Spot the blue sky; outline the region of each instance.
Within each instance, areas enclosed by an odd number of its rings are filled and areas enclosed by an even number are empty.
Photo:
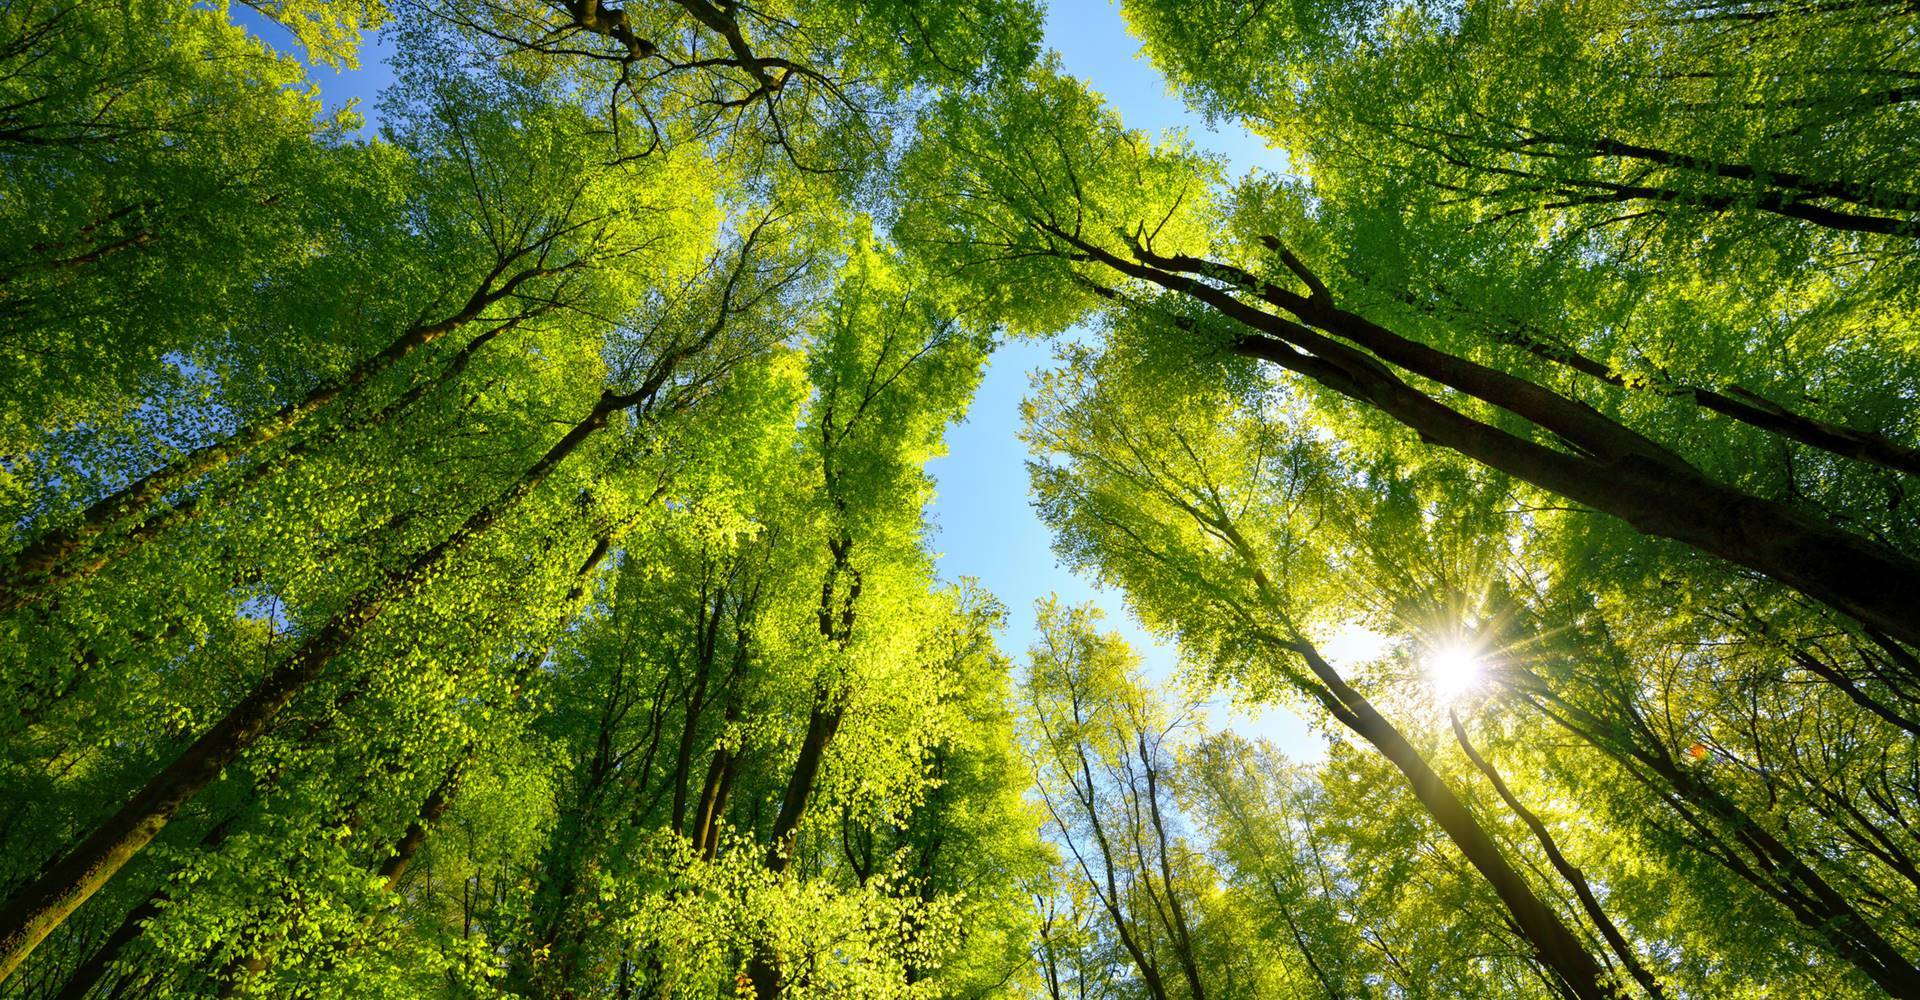
[[[1051,346],[1038,341],[1013,341],[997,349],[965,421],[948,431],[949,453],[930,466],[939,488],[932,516],[938,528],[939,571],[945,577],[975,576],[1010,608],[1010,622],[1003,646],[1019,660],[1034,637],[1034,602],[1052,592],[1069,602],[1090,601],[1105,610],[1108,625],[1124,634],[1142,655],[1149,675],[1164,682],[1175,673],[1176,651],[1144,632],[1127,613],[1118,590],[1101,590],[1059,565],[1051,549],[1052,536],[1029,506],[1025,446],[1019,439],[1019,405],[1033,374],[1051,364]],[[1129,126],[1148,130],[1185,129],[1194,145],[1225,157],[1232,176],[1255,168],[1281,170],[1283,155],[1229,124],[1216,133],[1169,92],[1165,81],[1140,51],[1140,42],[1129,34],[1116,6],[1106,0],[1053,0],[1048,9],[1045,43],[1059,53],[1067,71],[1085,80],[1113,104]],[[1293,757],[1320,757],[1322,743],[1297,716],[1281,708],[1257,713],[1231,710],[1219,699],[1209,711],[1211,723],[1270,740]]]
[[[1019,661],[1034,638],[1034,601],[1053,593],[1072,603],[1090,601],[1106,611],[1108,625],[1124,634],[1142,654],[1147,673],[1162,682],[1175,674],[1176,653],[1144,632],[1128,615],[1118,591],[1097,589],[1056,562],[1050,534],[1029,506],[1025,446],[1019,439],[1019,405],[1033,374],[1051,363],[1051,346],[1039,341],[1014,341],[997,350],[965,421],[949,430],[949,452],[930,466],[939,488],[931,514],[943,578],[975,577],[1009,607],[1010,620],[1003,647]],[[1068,72],[1086,80],[1116,107],[1127,125],[1152,131],[1183,128],[1194,145],[1224,157],[1233,176],[1255,169],[1283,170],[1285,157],[1231,124],[1216,132],[1169,93],[1164,80],[1140,52],[1140,42],[1129,35],[1116,5],[1105,0],[1052,0],[1046,22],[1045,43],[1059,53]],[[1256,713],[1231,709],[1218,698],[1209,710],[1211,723],[1269,739],[1293,757],[1320,757],[1322,742],[1293,713],[1278,708]],[[357,97],[362,114],[371,114],[378,91],[392,80],[386,61],[392,50],[377,37],[362,49],[360,69],[339,73],[319,67],[312,73],[329,110]],[[279,47],[290,41],[284,31],[237,4],[235,17]]]

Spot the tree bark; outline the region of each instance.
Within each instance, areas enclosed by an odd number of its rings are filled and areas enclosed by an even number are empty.
[[[234,707],[65,856],[50,864],[36,879],[18,891],[0,912],[0,978],[2,982],[53,929],[111,878],[169,822],[173,814],[259,738],[270,722],[298,693],[321,676],[327,666],[385,608],[416,593],[452,557],[493,526],[504,512],[529,494],[609,420],[612,413],[638,404],[652,392],[645,387],[629,395],[604,391],[593,409],[519,478],[437,544],[417,554],[408,565],[356,595]]]
[[[1535,356],[1621,389],[1651,391],[1673,398],[1685,398],[1701,408],[1755,428],[1841,457],[1920,477],[1920,450],[1873,431],[1865,431],[1812,417],[1738,386],[1729,386],[1723,391],[1674,379],[1663,373],[1657,382],[1635,384],[1605,364],[1531,330],[1508,326],[1489,328],[1489,335],[1496,341],[1518,347]],[[1432,314],[1437,311],[1412,294],[1400,294],[1401,300]]]
[[[1394,418],[1422,438],[1528,483],[1619,518],[1645,534],[1673,539],[1768,577],[1904,642],[1920,646],[1920,621],[1912,595],[1920,593],[1920,561],[1781,504],[1738,490],[1711,479],[1670,451],[1594,410],[1531,382],[1419,344],[1331,304],[1324,295],[1300,296],[1214,262],[1146,256],[1161,263],[1234,281],[1334,336],[1260,309],[1186,273],[1127,259],[1057,229],[1042,227],[1114,269],[1198,301],[1250,330],[1230,345],[1231,352],[1285,368]],[[1513,413],[1572,445],[1572,452],[1549,448],[1464,415],[1399,379],[1380,359]]]
[[[73,972],[56,996],[56,1000],[82,1000],[105,975],[122,951],[143,933],[145,923],[161,912],[161,903],[167,896],[167,886],[164,882],[128,912],[122,921],[94,953]],[[212,827],[203,837],[199,845],[202,851],[216,850],[231,832],[242,814],[236,813]]]
[[[1658,981],[1642,963],[1630,944],[1600,904],[1583,872],[1566,859],[1552,835],[1537,815],[1520,803],[1492,763],[1477,752],[1457,716],[1450,712],[1450,723],[1457,742],[1472,763],[1490,782],[1502,800],[1533,834],[1552,866],[1573,889],[1583,908],[1605,941],[1648,995],[1658,1000],[1665,996]]]

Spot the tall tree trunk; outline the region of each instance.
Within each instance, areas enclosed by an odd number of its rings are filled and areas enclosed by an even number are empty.
[[[683,724],[677,743],[672,781],[671,829],[677,832],[684,829],[689,790],[688,786],[698,729],[717,652],[717,636],[725,600],[725,591],[722,587],[712,600],[710,618],[706,594],[702,594],[702,626],[698,640],[699,660],[698,671],[683,714]]]
[[[791,861],[797,835],[827,751],[841,723],[844,711],[843,694],[824,684],[816,692],[807,728],[771,830],[765,861],[766,868],[777,875],[785,871]],[[850,645],[862,584],[860,574],[850,564],[852,540],[844,536],[827,540],[833,560],[824,576],[816,621],[820,632],[831,648],[843,654]],[[776,1000],[783,992],[783,982],[773,956],[765,948],[757,948],[746,972],[759,1000]],[[835,584],[843,575],[851,579],[839,615],[834,614]]]
[[[1843,458],[1859,461],[1909,475],[1920,476],[1920,449],[1871,431],[1864,431],[1807,415],[1737,385],[1718,390],[1660,373],[1654,381],[1632,381],[1608,365],[1522,325],[1488,326],[1487,335],[1498,342],[1516,346],[1537,357],[1615,387],[1630,391],[1648,391],[1674,398],[1684,398],[1699,407],[1747,425]],[[1437,316],[1439,311],[1412,293],[1397,292],[1398,299]],[[1434,290],[1447,295],[1443,287]]]
[[[1084,742],[1075,741],[1075,749],[1083,784],[1075,793],[1084,809],[1100,855],[1106,883],[1106,892],[1101,901],[1130,960],[1141,976],[1143,985],[1152,1000],[1166,1000],[1167,993],[1161,971],[1130,925],[1121,904],[1121,896],[1115,871],[1114,851],[1100,817],[1092,766]],[[1074,708],[1076,726],[1087,725],[1076,700]],[[1083,871],[1091,878],[1091,874],[1081,861]]]
[[[690,837],[696,851],[703,859],[711,860],[717,847],[718,828],[736,763],[735,755],[723,747],[716,748],[712,756],[695,813]],[[730,725],[738,720],[741,710],[737,692],[730,692],[723,714],[724,724]]]
[[[1600,904],[1583,872],[1564,857],[1556,841],[1538,816],[1521,804],[1492,763],[1476,750],[1457,716],[1449,712],[1450,723],[1457,742],[1472,763],[1490,782],[1501,799],[1532,833],[1553,867],[1572,888],[1586,913],[1608,945],[1650,997],[1662,1000],[1664,992],[1658,981],[1642,963],[1631,945]]]
[[[765,860],[766,867],[775,874],[783,873],[791,862],[800,822],[803,818],[826,751],[842,721],[843,711],[835,694],[824,689],[817,693],[804,738],[775,820]],[[758,950],[747,968],[758,1000],[773,1000],[782,995],[784,984],[773,957],[763,950]]]
[[[299,440],[266,459],[253,464],[236,480],[217,482],[175,506],[143,516],[132,514],[113,532],[112,544],[104,548],[82,544],[64,560],[45,570],[35,585],[37,592],[44,594],[95,574],[175,528],[200,517],[291,468],[310,455],[337,442],[352,432],[384,425],[429,392],[457,378],[482,346],[521,323],[524,317],[499,323],[470,339],[434,377],[422,380],[370,415]]]
[[[1879,211],[1910,213],[1920,211],[1920,192],[1889,190],[1873,184],[1819,177],[1744,163],[1718,161],[1705,157],[1620,141],[1609,136],[1538,135],[1538,139],[1570,151],[1582,151],[1595,158],[1608,157],[1635,159],[1714,178],[1731,178],[1765,185],[1783,199],[1814,197],[1843,201]],[[1896,102],[1920,97],[1920,88],[1907,87],[1867,97]],[[1556,152],[1544,151],[1539,155],[1558,156]]]
[[[15,893],[0,912],[0,982],[4,980],[46,936],[159,833],[177,811],[259,738],[273,718],[302,690],[321,676],[328,664],[387,607],[411,596],[427,583],[448,560],[492,527],[504,512],[534,491],[558,466],[607,423],[612,414],[647,400],[667,377],[663,373],[632,394],[604,391],[592,410],[513,483],[467,518],[454,532],[375,585],[361,591],[281,664],[271,670],[245,697],[68,854],[47,866],[38,877]]]
[[[429,834],[453,803],[465,768],[471,761],[473,748],[469,747],[468,751],[450,766],[442,780],[423,801],[419,811],[395,846],[392,853],[378,867],[377,874],[388,893],[394,891],[402,877],[428,839]]]
[[[1561,197],[1567,205],[1607,204],[1640,201],[1693,206],[1715,212],[1748,209],[1783,216],[1834,230],[1898,236],[1920,236],[1920,221],[1912,217],[1920,208],[1920,193],[1885,188],[1869,183],[1819,177],[1747,163],[1726,161],[1627,142],[1603,135],[1585,136],[1532,133],[1524,140],[1503,141],[1492,136],[1478,143],[1486,156],[1508,159],[1517,156],[1557,160],[1610,158],[1632,160],[1715,180],[1726,178],[1742,182],[1735,190],[1708,190],[1671,183],[1624,183],[1595,176],[1580,177],[1502,170],[1503,179],[1510,180],[1516,173],[1537,185],[1529,193]],[[1903,103],[1917,95],[1913,87],[1861,96],[1870,104]],[[1470,163],[1463,154],[1447,154],[1468,168],[1485,171],[1485,165]],[[1842,211],[1817,202],[1840,201],[1854,207]],[[1855,209],[1893,213],[1896,217],[1869,214]]]
[[[1343,1000],[1341,995],[1318,960],[1306,936],[1299,925],[1278,884],[1270,877],[1262,879],[1288,928],[1290,937],[1307,964],[1317,983],[1328,1000]]]
[[[1580,1000],[1615,1000],[1618,990],[1575,933],[1537,895],[1471,813],[1413,745],[1324,659],[1316,647],[1291,627],[1283,601],[1253,548],[1229,517],[1206,522],[1221,534],[1248,572],[1260,601],[1288,631],[1278,636],[1250,619],[1248,623],[1255,637],[1306,662],[1311,677],[1288,670],[1285,674],[1301,692],[1322,704],[1333,717],[1373,745],[1405,776],[1415,795],[1471,865],[1482,874],[1506,908],[1506,916],[1517,933],[1530,943],[1540,961]]]
[[[168,896],[168,885],[164,882],[131,909],[112,933],[70,976],[56,995],[56,1000],[82,1000],[105,975],[122,951],[143,933],[145,923],[160,913],[162,903]],[[202,852],[216,850],[232,831],[242,814],[236,813],[210,828],[200,841],[199,848]]]
[[[1415,747],[1330,665],[1311,644],[1297,637],[1280,645],[1304,660],[1319,683],[1306,688],[1334,717],[1372,744],[1406,777],[1418,799],[1468,861],[1485,878],[1505,906],[1516,930],[1531,944],[1540,959],[1579,1000],[1613,1000],[1619,994],[1582,942],[1536,894],[1522,875],[1511,866],[1496,843]]]
[[[347,392],[357,389],[389,370],[417,350],[478,318],[487,307],[506,297],[527,280],[554,272],[542,267],[528,269],[494,287],[512,257],[500,263],[459,311],[438,321],[411,326],[379,352],[359,362],[344,375],[318,383],[305,396],[217,441],[193,450],[88,506],[73,525],[47,532],[18,551],[0,570],[0,612],[11,611],[35,601],[77,574],[62,571],[65,564],[103,536],[129,521],[136,522],[167,495],[256,448],[274,441]],[[85,573],[100,568],[90,563]]]
[[[1205,1000],[1206,993],[1193,950],[1189,927],[1173,878],[1169,856],[1169,843],[1159,804],[1158,770],[1151,760],[1144,731],[1137,734],[1137,747],[1148,786],[1147,799],[1149,818],[1155,834],[1161,878],[1168,900],[1170,940],[1174,947],[1193,1000]]]
[[[1288,369],[1396,419],[1422,438],[1528,483],[1622,519],[1642,533],[1676,540],[1760,573],[1911,645],[1920,645],[1920,621],[1910,596],[1920,592],[1920,561],[1779,503],[1734,489],[1706,476],[1675,454],[1593,409],[1533,383],[1412,341],[1333,305],[1316,279],[1311,297],[1280,289],[1228,264],[1134,251],[1144,261],[1127,259],[1057,228],[1041,227],[1116,270],[1196,300],[1250,330],[1230,345],[1232,352]],[[1573,446],[1571,452],[1550,448],[1466,416],[1399,379],[1382,360],[1508,411]],[[1262,310],[1192,274],[1227,281],[1299,317],[1300,323]]]

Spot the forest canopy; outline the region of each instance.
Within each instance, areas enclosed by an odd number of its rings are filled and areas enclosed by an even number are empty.
[[[0,8],[0,998],[1032,998],[1036,1000],[1920,998],[1920,8],[1908,0],[1120,0],[1133,40],[1186,108],[1275,152],[1274,167],[1237,171],[1180,132],[1146,133],[1044,46],[1039,0],[18,0]],[[1179,664],[1154,672],[1098,606],[1046,598],[1024,649],[990,580],[943,576],[930,471],[1000,352],[1017,340],[1049,345],[1020,410],[1031,506],[1063,566],[1104,588]],[[1319,753],[1294,753],[1214,721],[1221,702],[1303,718]],[[378,41],[394,79],[369,108],[322,101],[323,82]]]

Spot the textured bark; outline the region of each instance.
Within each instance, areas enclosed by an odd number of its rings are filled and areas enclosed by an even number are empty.
[[[132,908],[122,921],[94,953],[74,971],[56,995],[56,1000],[82,1000],[104,976],[127,946],[139,937],[147,921],[158,915],[167,896],[167,884],[163,883]],[[241,815],[235,814],[215,825],[203,837],[199,845],[200,851],[216,850],[232,832]]]
[[[1583,872],[1566,859],[1550,832],[1538,817],[1518,800],[1493,764],[1476,751],[1458,717],[1450,714],[1450,722],[1457,742],[1472,763],[1490,782],[1501,799],[1532,833],[1555,870],[1572,888],[1586,913],[1610,948],[1648,995],[1659,1000],[1665,995],[1657,979],[1647,970],[1630,944],[1600,904]]]
[[[1127,259],[1055,228],[1048,231],[1116,270],[1191,298],[1248,329],[1229,346],[1233,352],[1296,372],[1327,388],[1381,411],[1433,443],[1573,501],[1619,518],[1644,534],[1673,539],[1778,581],[1903,642],[1920,646],[1920,621],[1911,595],[1920,594],[1920,561],[1781,504],[1739,490],[1712,479],[1670,451],[1593,409],[1536,384],[1420,344],[1334,306],[1323,293],[1303,297],[1217,263],[1139,252],[1148,263]],[[1400,379],[1387,362],[1513,413],[1569,445],[1571,450],[1553,449],[1466,416]],[[1297,322],[1258,308],[1194,274],[1232,283],[1301,319]]]

